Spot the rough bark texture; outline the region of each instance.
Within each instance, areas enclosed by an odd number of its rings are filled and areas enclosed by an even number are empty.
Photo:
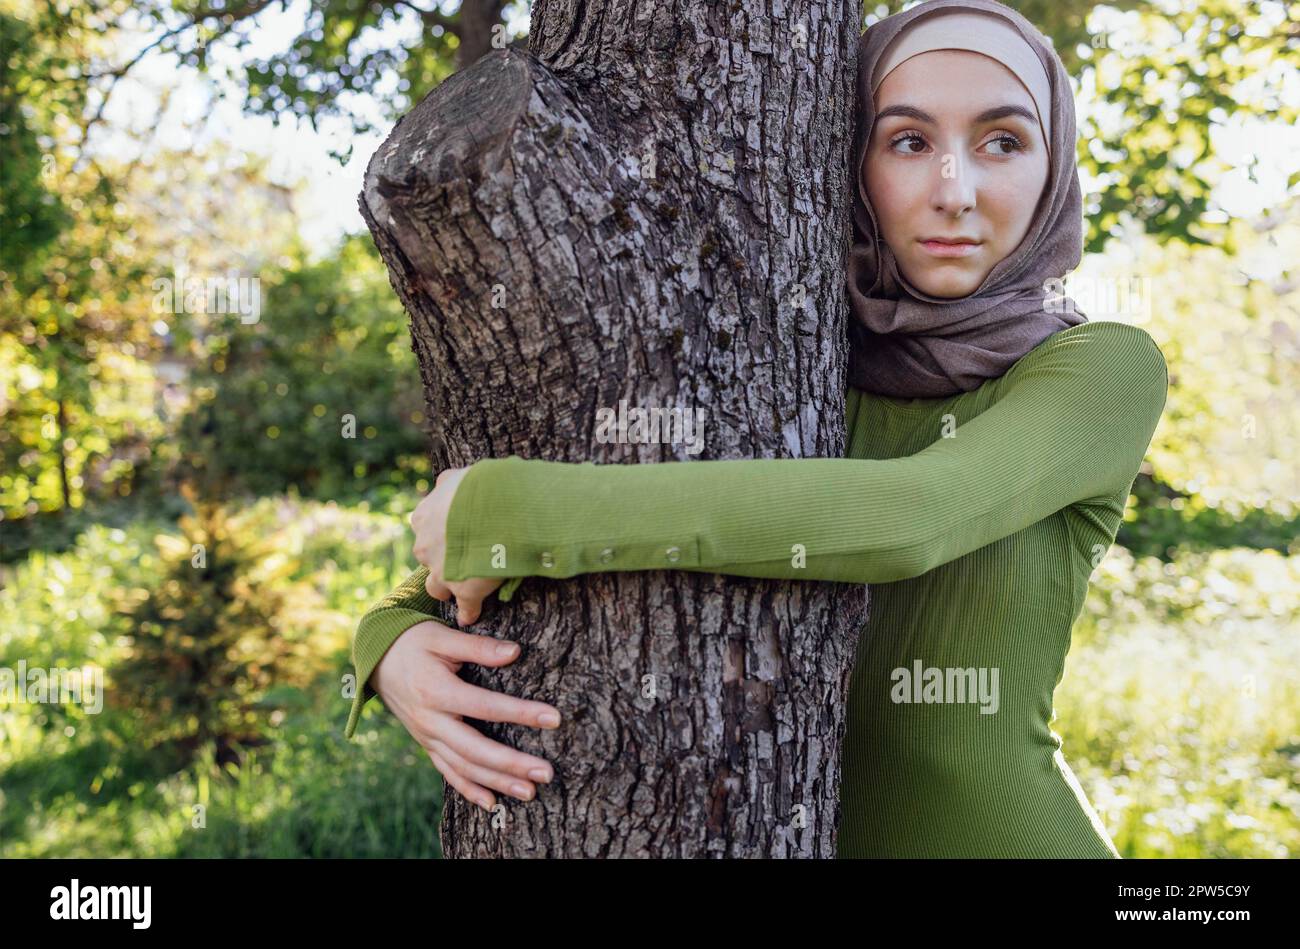
[[[833,1],[771,6],[693,0],[648,4],[586,0],[536,0],[527,51],[495,50],[441,84],[400,122],[370,162],[360,206],[408,312],[434,435],[433,470],[505,455],[614,464],[690,460],[682,445],[601,444],[595,439],[596,409],[619,405],[706,410],[704,459],[834,456],[843,454],[848,160],[860,5]],[[446,856],[832,856],[834,849],[847,686],[867,603],[864,585],[781,582],[659,571],[525,580],[510,604],[489,603],[481,628],[524,644],[522,658],[501,671],[465,666],[467,680],[557,705],[566,723],[554,732],[471,720],[484,734],[554,762],[557,779],[527,804],[502,794],[490,815],[448,789],[441,836]]]

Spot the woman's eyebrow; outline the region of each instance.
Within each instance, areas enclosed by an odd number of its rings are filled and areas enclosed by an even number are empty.
[[[1033,123],[1037,122],[1037,116],[1029,110],[1021,106],[1008,104],[991,108],[979,113],[975,118],[976,124],[994,121],[1011,116],[1019,116]],[[877,120],[893,116],[901,116],[936,125],[934,116],[918,108],[907,105],[893,105],[882,109],[876,116]]]
[[[910,118],[929,123],[935,123],[934,117],[928,113],[915,107],[906,105],[895,105],[884,108],[875,117],[881,119],[896,115]]]
[[[1037,123],[1038,119],[1034,113],[1020,105],[1004,105],[985,110],[975,117],[975,123],[983,123],[993,121],[1011,116],[1019,116],[1032,123]]]

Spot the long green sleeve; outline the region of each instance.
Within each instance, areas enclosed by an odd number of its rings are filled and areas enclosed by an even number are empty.
[[[951,431],[912,456],[883,459],[772,459],[625,465],[569,464],[512,457],[477,461],[458,485],[447,523],[446,578],[539,576],[565,578],[593,571],[685,569],[743,576],[881,583],[913,577],[1016,532],[1067,506],[1127,491],[1136,475],[1164,406],[1168,380],[1164,357],[1147,332],[1125,323],[1096,323],[1085,333],[1056,334],[1026,355],[1005,375],[989,382],[996,401],[970,419],[953,417]]]
[[[353,736],[362,708],[376,694],[369,682],[372,672],[388,649],[401,633],[418,623],[433,618],[438,601],[428,595],[425,586],[429,568],[422,566],[411,574],[395,589],[367,611],[360,622],[353,642],[352,657],[356,675],[356,688],[344,735],[349,739]]]
[[[512,457],[477,461],[459,485],[448,517],[445,577],[453,581],[478,576],[510,577],[497,594],[506,601],[524,576],[566,577],[602,570],[685,569],[745,576],[880,583],[913,577],[1010,534],[1076,502],[1128,493],[1163,408],[1168,380],[1164,358],[1147,332],[1127,324],[1098,321],[1057,334],[1023,357],[1005,375],[951,401],[949,425],[922,438],[925,449],[905,457],[726,461],[628,465],[565,464]],[[364,615],[352,649],[359,683],[346,733],[350,737],[362,706],[374,694],[367,684],[371,671],[401,631],[436,614],[424,586],[428,571],[422,567]],[[879,424],[881,415],[856,409],[868,404],[907,406],[850,389],[851,442],[858,447],[882,440],[866,427]]]

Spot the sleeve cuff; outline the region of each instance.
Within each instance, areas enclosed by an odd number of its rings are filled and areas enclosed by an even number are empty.
[[[369,700],[378,694],[370,686],[370,676],[390,647],[401,634],[418,623],[432,619],[429,614],[406,608],[394,608],[378,611],[363,618],[355,636],[353,646],[353,661],[357,682],[348,720],[344,732],[344,738],[352,738],[359,720],[362,709]]]
[[[563,579],[586,573],[665,569],[689,569],[701,567],[701,547],[698,534],[688,523],[701,515],[673,503],[687,466],[675,472],[664,465],[626,465],[553,462],[512,457],[478,460],[460,482],[448,513],[443,579],[457,581],[474,577],[507,578],[497,597],[508,602],[524,577],[535,576]]]

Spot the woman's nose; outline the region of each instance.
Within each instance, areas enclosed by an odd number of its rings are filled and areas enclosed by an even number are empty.
[[[937,165],[937,172],[932,199],[933,208],[940,213],[950,214],[956,217],[974,208],[976,201],[976,189],[972,174],[958,153],[949,153],[942,156]]]

